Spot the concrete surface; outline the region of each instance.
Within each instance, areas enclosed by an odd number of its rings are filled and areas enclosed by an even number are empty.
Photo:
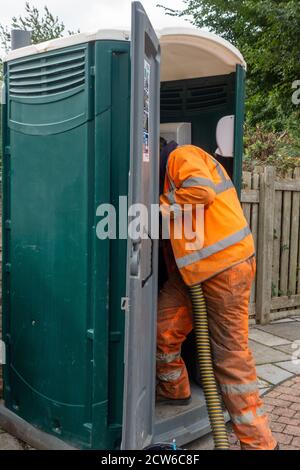
[[[275,437],[278,441],[282,450],[300,450],[300,340],[300,317],[275,321],[266,326],[251,326],[249,334],[250,339],[249,343],[256,361],[260,393],[264,396],[265,408],[269,415],[271,428]],[[208,450],[213,449],[213,440],[211,434],[185,447],[191,449]],[[230,438],[231,449],[237,451],[240,447],[236,437],[228,426]],[[285,360],[281,361],[281,353],[285,355]],[[293,360],[299,358],[299,364],[295,364]]]

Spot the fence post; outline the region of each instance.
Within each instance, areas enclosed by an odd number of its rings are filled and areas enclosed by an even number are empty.
[[[273,250],[274,228],[274,214],[275,192],[275,179],[276,173],[274,167],[266,167],[261,177],[260,192],[259,228],[258,237],[258,249],[257,286],[256,315],[257,321],[261,324],[267,324],[270,319],[270,309],[272,294],[272,272]]]

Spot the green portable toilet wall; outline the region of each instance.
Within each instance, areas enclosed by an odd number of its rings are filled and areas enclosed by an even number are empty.
[[[2,94],[2,90],[4,90],[2,81],[0,81],[0,157],[1,173],[0,171],[1,177],[1,181],[2,179],[2,169],[3,153],[3,149],[2,128],[3,128],[2,121],[2,98],[3,100]]]
[[[129,152],[130,59],[128,41],[103,41],[81,44],[9,61],[6,65],[7,116],[5,130],[4,203],[4,336],[7,347],[7,365],[5,369],[5,402],[7,407],[30,423],[80,447],[114,448],[120,445],[122,416],[124,315],[119,300],[126,291],[126,240],[95,240],[96,209],[103,202],[116,203],[119,195],[127,195]]]
[[[154,429],[155,305],[154,293],[157,276],[157,244],[148,238],[140,245],[124,240],[101,240],[96,236],[97,208],[103,203],[112,203],[118,208],[118,197],[128,194],[128,170],[131,166],[129,198],[142,202],[158,202],[158,166],[159,48],[156,36],[139,3],[134,3],[133,52],[127,34],[120,31],[103,31],[93,35],[82,34],[14,51],[8,56],[5,67],[6,103],[4,107],[4,195],[3,230],[4,234],[3,273],[4,335],[7,351],[7,364],[5,368],[5,407],[36,427],[79,448],[118,448],[123,434],[123,448],[141,448],[153,438]],[[193,30],[167,30],[159,34],[162,51],[162,91],[167,83],[205,78],[204,72],[213,80],[222,75],[233,77],[237,67],[244,71],[244,61],[237,51],[218,37]],[[150,167],[142,157],[144,70],[146,66],[144,54],[151,66],[151,104]],[[141,265],[136,273],[131,255],[137,248],[141,254]],[[239,131],[243,119],[236,119],[236,146],[241,149],[242,135]],[[210,54],[213,58],[204,70],[203,62]],[[187,427],[182,426],[183,441],[188,438]],[[124,355],[124,329],[125,317],[127,342]],[[241,154],[234,160],[237,168],[241,167]],[[126,298],[126,282],[128,295],[134,291],[135,300]],[[191,53],[190,62],[186,63],[186,46]],[[222,109],[220,116],[230,111]]]

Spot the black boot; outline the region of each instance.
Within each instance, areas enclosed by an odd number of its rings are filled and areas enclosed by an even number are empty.
[[[173,399],[161,396],[162,395],[157,395],[156,398],[156,403],[158,404],[162,404],[174,406],[186,406],[190,404],[192,398],[191,396],[187,398],[183,399]]]

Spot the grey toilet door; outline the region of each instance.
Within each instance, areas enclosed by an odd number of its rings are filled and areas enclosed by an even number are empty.
[[[122,449],[141,449],[151,443],[153,434],[155,396],[155,365],[156,331],[158,240],[151,233],[151,205],[159,203],[159,173],[160,73],[160,52],[159,41],[151,24],[140,2],[133,2],[132,7],[131,71],[131,146],[128,208],[135,204],[141,204],[148,209],[148,216],[144,215],[145,224],[137,224],[144,227],[142,234],[137,233],[128,238],[127,277],[127,291],[128,303],[126,315],[125,372]],[[132,220],[137,219],[129,216],[129,225]],[[138,212],[134,212],[138,217]]]

